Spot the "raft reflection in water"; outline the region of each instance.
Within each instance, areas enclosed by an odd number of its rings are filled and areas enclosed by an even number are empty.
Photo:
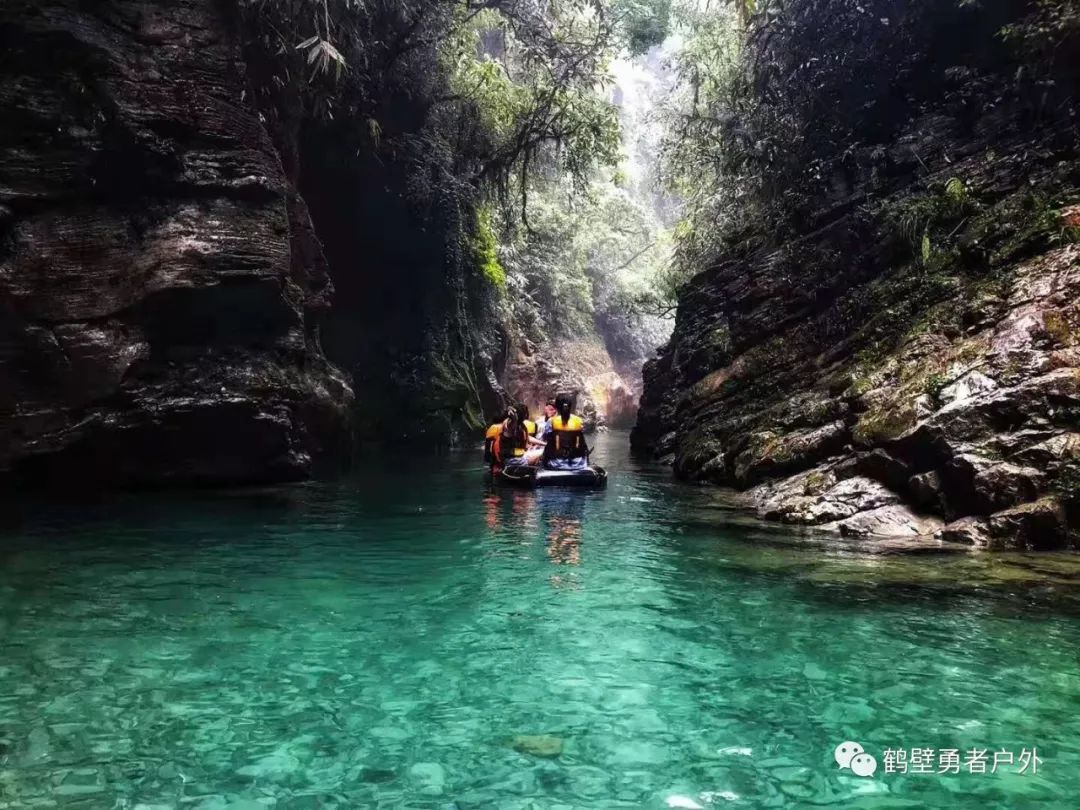
[[[581,561],[581,548],[586,504],[589,497],[584,491],[553,489],[530,491],[494,486],[486,490],[483,500],[486,527],[493,534],[514,539],[516,543],[531,544],[535,539],[539,528],[544,538],[548,556],[553,563],[560,565],[579,565]]]
[[[552,489],[539,491],[536,497],[541,513],[541,521],[546,527],[548,555],[554,564],[578,565],[581,563],[581,551],[582,531],[586,500],[585,494],[578,492]]]

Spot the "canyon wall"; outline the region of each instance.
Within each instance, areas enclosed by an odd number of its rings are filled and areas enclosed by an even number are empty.
[[[288,179],[251,98],[229,5],[200,0],[156,4],[110,0],[92,4],[71,2],[6,2],[0,12],[0,114],[5,122],[0,131],[0,475],[9,480],[42,483],[104,484],[217,483],[287,480],[309,476],[321,464],[349,455],[351,390],[348,381],[322,354],[319,330],[333,292],[325,260],[303,202]]]
[[[1076,544],[1080,455],[1080,182],[1073,49],[1060,47],[1050,76],[1004,57],[998,27],[971,19],[962,26],[963,41],[935,29],[910,77],[888,76],[890,122],[830,164],[832,187],[778,243],[763,223],[692,280],[680,295],[677,324],[669,345],[645,369],[646,388],[632,442],[638,450],[672,462],[677,475],[735,487],[741,501],[765,518],[856,534],[921,535],[996,547],[1059,548]],[[974,55],[956,43],[970,41],[984,50]]]

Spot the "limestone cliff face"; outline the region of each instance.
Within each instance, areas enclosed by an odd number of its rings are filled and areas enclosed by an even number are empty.
[[[251,107],[227,4],[196,0],[153,4],[112,0],[96,2],[6,2],[0,10],[0,117],[0,398],[0,475],[10,480],[112,482],[131,484],[286,480],[308,476],[318,461],[348,449],[349,384],[322,356],[318,326],[332,287],[303,202],[290,185],[256,111]]]
[[[323,344],[329,358],[349,374],[357,397],[356,420],[358,441],[367,444],[406,442],[425,447],[444,446],[461,437],[474,437],[498,409],[500,391],[494,380],[492,349],[496,322],[491,290],[469,248],[476,203],[475,190],[467,186],[458,194],[446,193],[428,180],[434,167],[448,174],[453,168],[444,155],[422,155],[423,142],[417,136],[431,123],[402,113],[420,102],[402,94],[385,100],[403,121],[380,112],[384,140],[377,146],[357,141],[355,122],[311,123],[301,144],[301,188],[326,251],[335,285],[334,305],[326,321]]]
[[[555,339],[539,345],[521,338],[510,350],[505,368],[501,369],[499,379],[510,400],[524,402],[533,414],[539,413],[545,402],[560,392],[571,393],[575,398],[575,409],[584,419],[588,431],[599,427],[630,428],[636,415],[636,401],[640,394],[640,384],[631,372],[619,369],[600,335],[586,335],[576,339]]]
[[[1050,549],[1076,544],[1077,465],[1080,460],[1080,207],[1077,134],[1072,120],[1043,110],[1036,116],[1007,101],[973,106],[969,94],[964,103],[923,108],[890,141],[863,149],[850,192],[827,202],[798,238],[775,247],[734,252],[692,280],[681,297],[674,337],[645,370],[646,387],[633,440],[637,448],[671,461],[678,476],[734,486],[762,517],[862,534],[935,534],[948,541]],[[973,87],[972,78],[958,70],[957,81]]]

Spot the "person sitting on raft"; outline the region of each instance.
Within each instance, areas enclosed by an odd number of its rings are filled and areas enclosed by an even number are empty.
[[[524,455],[530,439],[527,429],[519,417],[517,409],[512,407],[507,410],[504,420],[489,427],[485,439],[485,459],[491,466],[492,472],[499,472],[503,467],[524,463]]]
[[[534,466],[539,465],[543,459],[543,449],[549,437],[549,430],[550,422],[557,412],[554,399],[549,399],[544,405],[542,411],[542,418],[537,422],[536,441],[533,446],[526,454],[529,463]]]
[[[589,451],[585,440],[583,419],[572,413],[573,401],[569,394],[559,394],[555,400],[556,414],[548,421],[544,436],[545,444],[543,459],[543,466],[548,469],[557,470],[573,470],[587,468]]]
[[[555,416],[557,412],[554,399],[549,399],[542,408],[542,417],[537,423],[537,438],[541,439],[545,436],[550,420]]]
[[[525,427],[529,436],[535,438],[538,434],[538,425],[529,419],[529,414],[527,405],[522,402],[518,402],[513,407],[517,414],[519,422]]]
[[[519,421],[525,426],[528,436],[528,440],[523,457],[523,463],[533,466],[539,464],[542,458],[545,444],[538,436],[539,426],[530,420],[527,405],[519,402],[514,407],[518,415]]]

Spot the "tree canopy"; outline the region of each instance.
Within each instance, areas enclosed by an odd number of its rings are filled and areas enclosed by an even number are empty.
[[[662,41],[667,29],[671,0],[309,0],[244,0],[243,7],[279,94],[291,95],[303,114],[363,120],[372,143],[402,135],[452,141],[462,170],[456,180],[488,185],[506,197],[515,192],[525,206],[529,172],[557,172],[581,184],[596,166],[615,164],[619,151],[618,113],[607,96],[610,61],[625,48],[638,53]],[[385,101],[403,96],[421,100],[422,121],[390,122]]]

